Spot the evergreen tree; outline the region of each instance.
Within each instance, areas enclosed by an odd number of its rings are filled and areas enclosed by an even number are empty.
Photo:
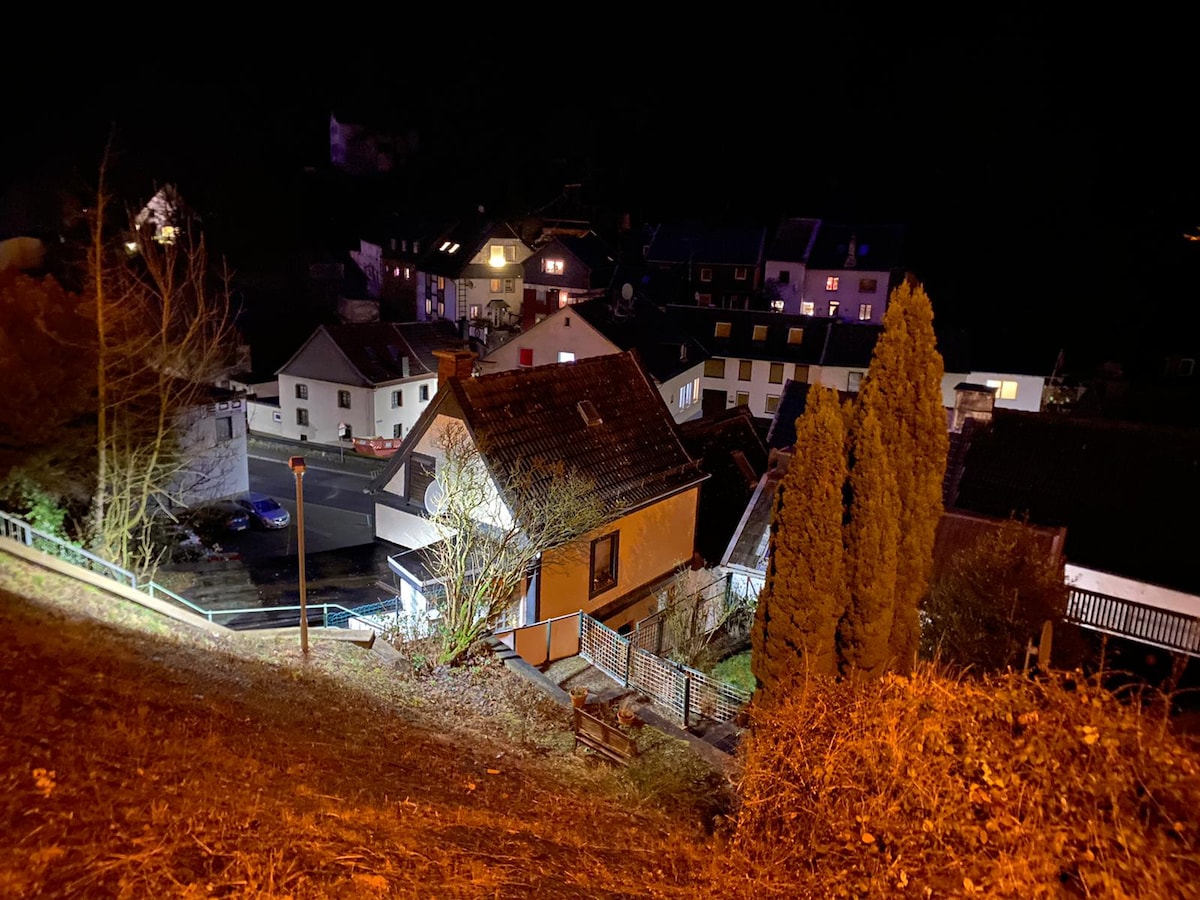
[[[839,668],[844,675],[880,675],[887,665],[895,604],[900,505],[896,479],[883,446],[880,423],[874,411],[868,408],[851,439],[851,464],[848,486],[848,515],[846,525],[846,570],[849,592],[849,606],[838,628]]]
[[[928,591],[937,525],[943,510],[942,489],[949,439],[941,386],[945,366],[936,346],[932,307],[923,287],[911,277],[891,292],[881,334],[857,399],[858,422],[873,412],[880,424],[883,446],[896,479],[899,496],[899,527],[900,535],[896,593],[889,645],[890,665],[905,671],[913,665],[919,645],[920,631],[918,611]]]
[[[847,473],[844,452],[844,428],[836,392],[816,385],[809,391],[805,412],[797,422],[796,450],[777,491],[771,529],[769,563],[765,584],[758,602],[752,634],[752,669],[759,687],[757,702],[771,702],[772,696],[791,677],[805,671],[814,674],[833,674],[836,670],[835,640],[836,626],[847,604],[842,529],[844,487]]]

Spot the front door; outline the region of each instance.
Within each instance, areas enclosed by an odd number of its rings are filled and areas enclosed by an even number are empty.
[[[705,417],[724,412],[727,407],[728,398],[727,392],[722,390],[704,389],[702,396],[702,415]]]

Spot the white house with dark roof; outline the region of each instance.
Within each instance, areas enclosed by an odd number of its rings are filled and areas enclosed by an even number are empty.
[[[279,435],[292,439],[347,446],[354,437],[376,437],[388,440],[404,438],[437,391],[437,361],[434,350],[462,348],[465,343],[453,322],[372,323],[320,326],[278,371]]]
[[[844,321],[881,324],[891,288],[903,278],[902,260],[904,228],[897,225],[844,225],[821,222],[817,229],[806,262],[799,313],[832,318]]]
[[[524,286],[524,261],[534,252],[508,223],[480,220],[471,220],[457,224],[434,239],[416,264],[416,295],[417,317],[419,321],[491,319],[496,325],[519,322]]]

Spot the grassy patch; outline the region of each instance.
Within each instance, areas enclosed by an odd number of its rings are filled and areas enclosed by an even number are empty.
[[[751,655],[749,650],[723,660],[713,668],[712,676],[720,681],[727,682],[752,694],[756,685],[755,679],[751,671]]]

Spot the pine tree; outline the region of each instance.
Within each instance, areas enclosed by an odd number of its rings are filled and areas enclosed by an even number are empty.
[[[936,528],[943,510],[942,490],[949,440],[941,384],[945,366],[936,346],[932,306],[922,286],[911,277],[892,291],[880,336],[857,399],[858,421],[864,421],[872,411],[880,423],[882,442],[896,480],[899,496],[899,523],[900,536],[896,592],[889,647],[890,665],[906,671],[915,661],[920,635],[918,612],[929,588]]]
[[[838,627],[839,668],[842,674],[875,676],[883,673],[889,658],[889,647],[895,604],[900,505],[896,479],[884,449],[879,419],[869,408],[850,439],[851,460],[846,528],[846,571],[849,593],[848,609]]]
[[[842,528],[844,487],[847,473],[844,452],[844,426],[835,391],[814,385],[808,393],[806,410],[797,422],[796,450],[777,491],[771,529],[769,563],[765,584],[758,602],[752,634],[752,669],[759,687],[757,702],[771,702],[772,696],[791,677],[800,673],[833,674],[836,670],[835,641],[836,626],[847,605]]]

